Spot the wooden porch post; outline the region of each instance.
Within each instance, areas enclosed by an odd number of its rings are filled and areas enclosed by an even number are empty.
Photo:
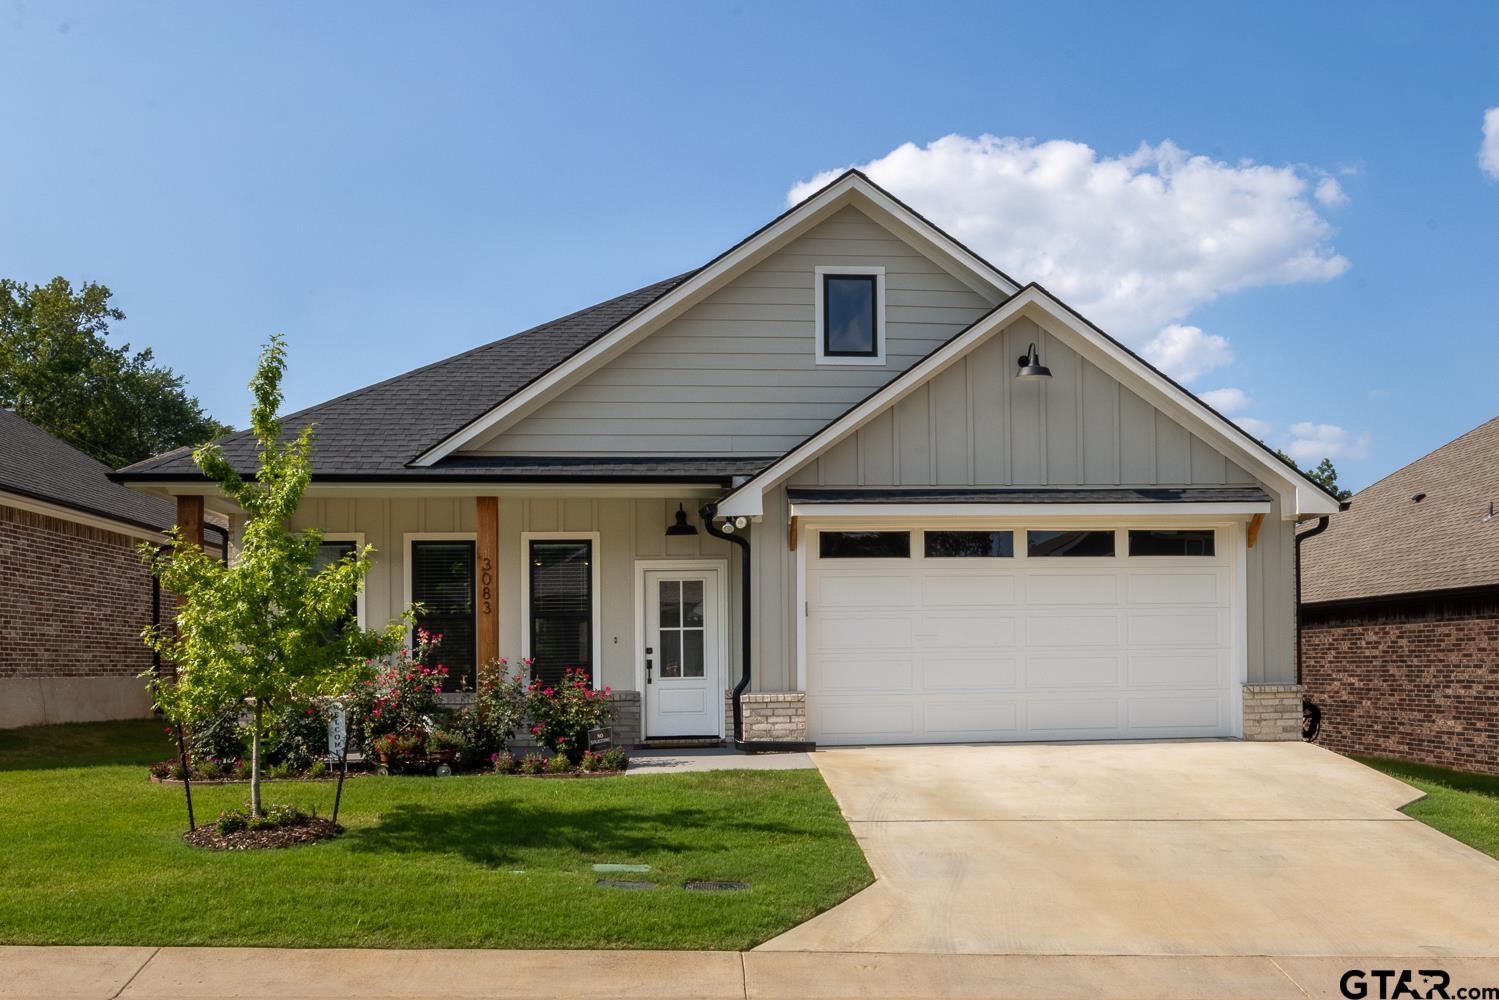
[[[176,524],[186,542],[201,548],[203,543],[204,507],[204,497],[200,495],[178,495],[176,499],[177,507]]]
[[[493,496],[478,496],[476,500],[476,559],[475,563],[476,627],[476,641],[477,663],[480,671],[479,684],[484,682],[484,668],[499,657],[498,615],[498,498]]]

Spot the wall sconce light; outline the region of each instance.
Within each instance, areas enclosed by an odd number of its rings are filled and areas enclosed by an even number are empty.
[[[694,536],[698,535],[698,529],[693,525],[688,523],[686,514],[683,505],[679,502],[679,508],[675,515],[675,523],[667,527],[665,533],[667,537]]]
[[[1021,380],[1033,381],[1043,378],[1049,378],[1052,374],[1048,368],[1040,363],[1039,353],[1036,346],[1033,342],[1029,347],[1027,353],[1021,356],[1017,363],[1019,368],[1015,377]]]

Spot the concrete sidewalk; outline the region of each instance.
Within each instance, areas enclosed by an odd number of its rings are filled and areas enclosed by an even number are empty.
[[[1403,959],[1336,958],[959,955],[688,952],[422,951],[148,948],[0,947],[0,997],[34,1000],[249,1000],[412,1000],[430,998],[545,1000],[552,998],[648,998],[654,1000],[758,1000],[762,998],[968,998],[1164,1000],[1303,1000],[1307,997],[1340,997],[1339,982],[1348,969],[1412,969],[1412,983],[1424,996],[1428,983],[1416,970],[1442,970],[1451,977],[1450,989],[1499,986],[1499,960],[1424,957]],[[1379,995],[1371,979],[1369,996]]]

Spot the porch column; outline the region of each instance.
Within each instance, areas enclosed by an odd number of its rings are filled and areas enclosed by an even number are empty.
[[[477,664],[481,670],[499,657],[498,613],[498,498],[493,496],[478,496],[476,500],[476,559],[475,563],[476,627],[476,644]]]
[[[176,499],[177,508],[176,517],[176,524],[186,542],[201,548],[203,543],[204,507],[204,497],[200,495],[178,495]]]

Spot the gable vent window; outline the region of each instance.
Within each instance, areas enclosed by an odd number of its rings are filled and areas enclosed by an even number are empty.
[[[883,365],[885,361],[884,278],[883,268],[856,269],[820,266],[816,271],[816,360],[821,364]]]

